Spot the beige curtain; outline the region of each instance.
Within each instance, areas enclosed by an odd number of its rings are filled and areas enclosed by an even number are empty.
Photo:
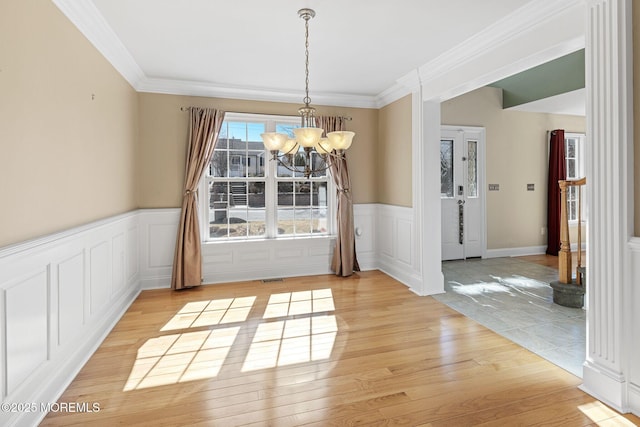
[[[201,285],[202,275],[201,244],[198,219],[197,186],[212,156],[224,118],[224,112],[213,109],[190,107],[190,124],[186,163],[184,190],[182,208],[176,243],[171,284],[172,288],[177,290]]]
[[[337,188],[337,232],[336,243],[331,264],[331,269],[339,276],[350,276],[355,271],[360,271],[356,255],[353,210],[353,205],[347,161],[345,156],[345,158],[330,161],[331,172]],[[345,121],[344,117],[317,116],[316,121],[316,125],[328,132],[344,130]]]

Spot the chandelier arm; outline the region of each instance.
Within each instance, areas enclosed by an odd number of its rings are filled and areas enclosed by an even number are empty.
[[[303,174],[305,178],[309,178],[313,174],[326,171],[331,167],[329,161],[328,163],[328,158],[340,158],[342,155],[337,155],[330,153],[326,155],[319,154],[322,160],[322,166],[317,168],[310,168],[309,166],[310,162],[305,162],[304,169],[296,166],[295,163],[290,163],[289,160],[290,158],[288,154],[284,154],[280,155],[274,152],[271,160],[277,161],[280,165],[284,167],[288,170],[297,173]],[[295,162],[293,155],[290,159]]]

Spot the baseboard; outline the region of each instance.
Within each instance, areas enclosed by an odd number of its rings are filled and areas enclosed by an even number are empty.
[[[422,277],[418,274],[406,266],[399,265],[396,263],[386,263],[383,261],[378,261],[378,269],[406,286],[415,293],[415,289],[422,289]]]
[[[171,289],[171,276],[165,276],[159,276],[143,278],[140,282],[140,286],[141,290],[167,289]]]
[[[625,394],[625,389],[628,389],[628,384],[625,379],[620,374],[612,372],[587,360],[583,366],[583,383],[579,388],[592,396],[622,413],[630,412],[626,403]]]
[[[636,416],[640,416],[640,386],[635,384],[631,383],[628,388],[628,395],[629,411],[636,415]]]
[[[528,247],[509,248],[495,249],[488,249],[483,257],[485,258],[514,257],[518,256],[522,256],[544,254],[546,251],[546,246],[532,246]]]

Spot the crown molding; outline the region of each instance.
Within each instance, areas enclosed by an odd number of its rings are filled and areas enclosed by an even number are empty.
[[[568,54],[585,47],[585,40],[584,36],[580,36],[555,45],[524,58],[514,61],[503,67],[494,68],[489,72],[472,76],[461,84],[435,93],[426,91],[423,93],[425,100],[432,99],[436,99],[443,101],[459,96],[502,79],[532,68],[541,64]]]
[[[398,79],[394,85],[376,96],[378,109],[383,107],[443,76],[497,50],[511,39],[535,31],[537,27],[550,19],[571,9],[585,6],[584,0],[569,0],[561,2],[554,0],[537,0],[527,4],[465,41]],[[437,84],[439,93],[423,92],[424,100],[433,99],[443,101],[476,89],[508,76],[512,75],[545,62],[575,51],[585,46],[585,38],[581,36],[556,45],[505,66],[494,69],[489,73],[471,76],[462,84],[456,87],[444,88]]]
[[[401,98],[412,93],[412,89],[399,83],[396,83],[391,87],[380,93],[376,98],[376,108],[381,108],[392,103]]]
[[[574,7],[584,7],[584,0],[568,0],[560,2],[556,0],[539,0],[530,2],[471,37],[458,45],[419,67],[421,80],[423,82],[435,79],[447,73],[451,70],[480,57],[496,49],[509,40],[520,36],[535,29],[539,25]]]
[[[271,102],[301,103],[304,96],[302,92],[281,91],[263,88],[256,88],[234,87],[216,85],[208,82],[152,78],[146,78],[138,83],[136,90],[141,92],[222,98],[247,100]],[[377,108],[375,97],[344,94],[320,93],[315,93],[313,97],[313,104],[316,105],[368,108]]]
[[[143,71],[135,61],[132,56],[112,29],[107,23],[92,1],[62,0],[51,0],[60,10],[129,83],[135,90],[146,77]]]
[[[260,88],[227,87],[205,82],[152,78],[146,76],[124,45],[91,1],[63,0],[51,0],[61,11],[129,83],[136,91],[179,95],[198,96],[277,102],[289,102],[300,103],[304,94]],[[377,108],[376,97],[359,95],[324,93],[315,93],[314,98],[314,105],[338,106],[364,108]]]
[[[327,93],[314,93],[314,104],[321,105],[363,108],[381,108],[417,90],[421,86],[494,50],[511,38],[530,32],[548,19],[579,5],[584,6],[584,0],[537,0],[529,3],[443,54],[398,79],[395,84],[375,96]],[[131,54],[105,20],[92,1],[64,0],[51,0],[63,13],[129,83],[136,91],[143,92],[277,102],[299,103],[303,96],[301,93],[263,88],[229,87],[207,82],[152,78],[146,76]],[[446,95],[438,94],[441,100],[447,99],[453,94],[459,94],[497,80],[496,75],[506,76],[542,62],[539,58],[550,54],[550,50],[542,55],[533,56],[486,76],[480,76],[462,87],[447,90]],[[584,45],[584,39],[564,46],[556,51],[569,53],[571,47],[577,49]]]
[[[376,98],[376,104],[377,108],[381,108],[403,97],[420,90],[421,85],[420,76],[418,70],[414,69],[401,78],[397,79],[395,84],[379,94]]]

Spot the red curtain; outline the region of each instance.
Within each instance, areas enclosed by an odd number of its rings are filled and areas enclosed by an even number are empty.
[[[562,180],[566,180],[566,166],[565,151],[564,130],[559,129],[551,132],[549,147],[548,193],[547,225],[548,235],[548,244],[546,254],[557,256],[560,249],[560,236],[561,196],[558,181]]]

